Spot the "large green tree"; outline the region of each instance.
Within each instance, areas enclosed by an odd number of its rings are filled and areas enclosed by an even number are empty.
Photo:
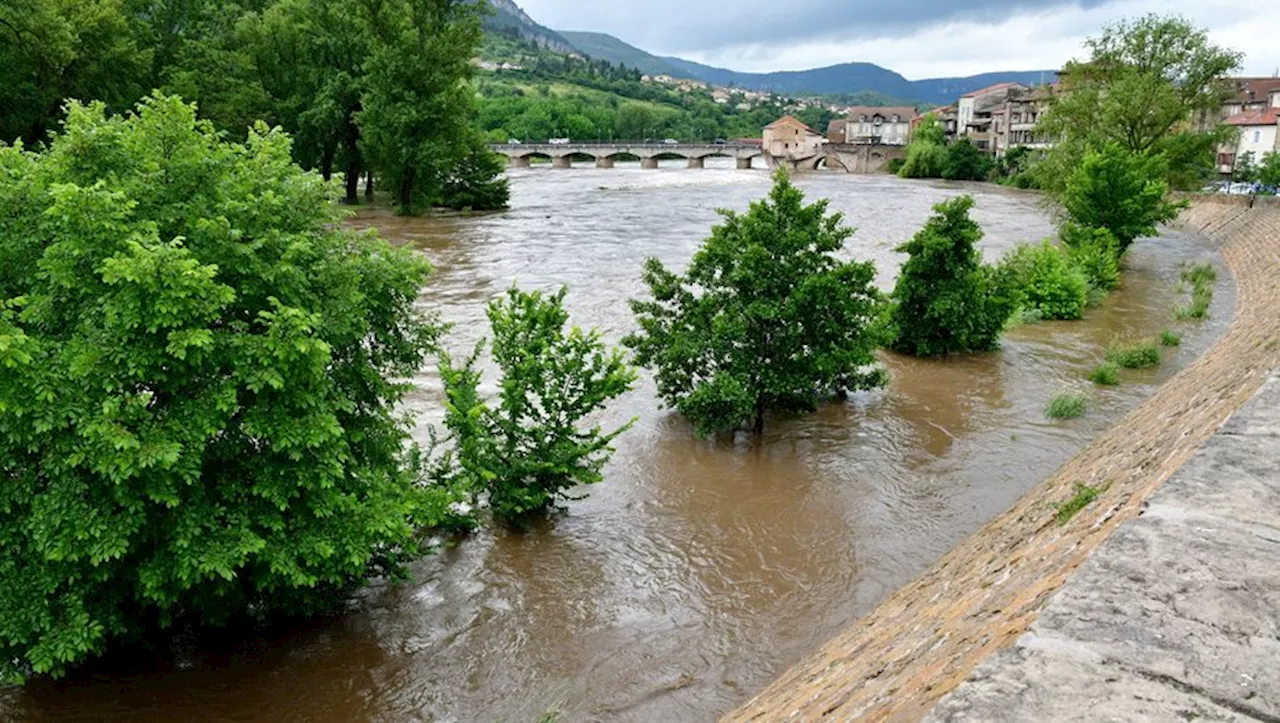
[[[1219,143],[1229,138],[1231,130],[1220,122],[1220,107],[1235,91],[1227,76],[1238,68],[1242,55],[1211,43],[1206,32],[1179,17],[1151,15],[1110,25],[1099,36],[1087,40],[1088,58],[1069,62],[1060,74],[1060,84],[1036,132],[1057,142],[1043,163],[1037,180],[1046,188],[1060,193],[1065,179],[1088,151],[1113,143],[1132,153],[1166,156],[1165,179],[1181,187],[1194,187],[1212,172],[1214,153]]]
[[[968,216],[974,202],[971,196],[963,196],[935,205],[933,215],[919,233],[895,250],[910,255],[902,267],[892,295],[891,329],[893,350],[918,356],[933,356],[956,352],[988,351],[997,347],[1002,329],[1016,307],[1016,297],[1000,284],[996,270],[984,264],[977,243],[982,238],[982,229]]]
[[[780,169],[767,199],[752,203],[747,214],[722,211],[723,222],[714,228],[683,275],[674,274],[653,258],[646,263],[643,277],[653,299],[630,302],[641,328],[623,341],[634,349],[639,363],[654,368],[660,397],[692,422],[700,435],[740,429],[762,432],[767,412],[809,413],[823,397],[874,387],[884,383],[873,352],[881,341],[883,300],[874,283],[876,272],[873,263],[844,261],[839,256],[852,231],[838,214],[828,214],[825,199],[805,206],[803,194]]]
[[[475,132],[469,121],[474,102],[474,91],[469,82],[473,72],[471,60],[480,41],[482,5],[464,0],[368,0],[364,11],[371,35],[370,55],[364,63],[366,78],[358,121],[363,131],[361,142],[381,175],[390,185],[401,213],[442,202],[442,186],[448,170],[467,153],[469,135]]]
[[[1063,204],[1073,223],[1087,227],[1107,229],[1116,239],[1118,257],[1123,255],[1136,239],[1157,234],[1158,224],[1174,219],[1181,206],[1167,200],[1168,185],[1165,180],[1165,162],[1163,156],[1131,151],[1116,143],[1110,143],[1097,150],[1088,151],[1077,168],[1067,177],[1062,197]]]
[[[453,493],[420,485],[399,404],[437,337],[438,326],[414,308],[429,267],[420,257],[366,234],[343,231],[322,181],[291,163],[289,137],[258,124],[244,143],[230,143],[177,98],[154,97],[132,114],[107,118],[103,105],[70,104],[64,129],[44,153],[0,146],[0,678],[60,673],[118,640],[183,621],[214,625],[240,615],[314,610],[372,575],[395,575],[419,551],[414,529],[442,522]]]

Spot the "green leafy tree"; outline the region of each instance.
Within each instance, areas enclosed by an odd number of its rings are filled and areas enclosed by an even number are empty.
[[[1053,320],[1073,320],[1081,318],[1087,304],[1089,284],[1084,272],[1072,264],[1063,251],[1047,240],[1039,244],[1020,244],[1002,259],[998,269],[1002,281],[1011,296],[1016,298],[1023,310],[1035,312],[1039,318]]]
[[[1280,192],[1280,152],[1272,152],[1263,156],[1262,162],[1259,167],[1259,182],[1265,187],[1272,189],[1272,193]]]
[[[505,298],[493,301],[487,309],[494,337],[492,354],[502,373],[498,405],[490,406],[478,393],[481,375],[475,368],[484,343],[459,367],[445,354],[440,369],[446,393],[446,426],[452,436],[453,447],[440,469],[446,487],[488,492],[490,507],[499,519],[522,524],[530,515],[544,513],[576,487],[602,481],[602,470],[613,452],[612,442],[632,425],[633,421],[606,433],[599,424],[585,429],[583,420],[604,409],[608,402],[629,390],[637,377],[618,350],[608,350],[597,331],[585,332],[576,327],[566,331],[568,316],[563,307],[565,288],[552,296],[510,288]]]
[[[950,180],[986,180],[990,175],[994,167],[994,161],[991,157],[980,150],[967,138],[961,138],[946,148],[946,160],[943,166],[941,174],[942,178]]]
[[[1067,178],[1062,201],[1072,222],[1084,226],[1107,229],[1116,238],[1118,253],[1121,257],[1137,238],[1156,235],[1158,224],[1174,219],[1182,205],[1166,201],[1168,187],[1165,179],[1165,163],[1162,157],[1132,152],[1115,143],[1109,143],[1099,150],[1086,153],[1079,167]]]
[[[509,200],[509,182],[502,174],[505,166],[505,158],[489,150],[480,136],[474,134],[469,142],[468,151],[446,174],[441,192],[441,204],[452,209],[491,210],[505,208]]]
[[[1090,287],[1097,290],[1107,292],[1115,288],[1119,281],[1119,246],[1113,234],[1105,228],[1091,227],[1068,223],[1062,230],[1061,237],[1071,264],[1085,275]]]
[[[1166,156],[1163,180],[1195,186],[1211,166],[1216,145],[1230,137],[1231,129],[1220,122],[1220,107],[1235,91],[1228,78],[1239,66],[1242,55],[1212,44],[1206,32],[1177,17],[1150,15],[1108,26],[1100,36],[1087,40],[1089,59],[1069,62],[1060,75],[1060,91],[1053,94],[1048,111],[1043,115],[1036,133],[1058,140],[1037,176],[1047,189],[1060,193],[1065,178],[1080,162],[1085,153],[1113,143],[1134,154]]]
[[[322,181],[291,163],[289,137],[258,124],[244,143],[230,143],[177,98],[153,97],[131,114],[107,117],[103,105],[69,104],[64,130],[42,154],[0,146],[0,348],[0,678],[15,680],[33,674],[59,675],[117,640],[184,621],[213,626],[240,615],[306,612],[331,605],[371,575],[399,575],[406,561],[421,552],[414,529],[444,522],[454,493],[420,484],[400,404],[437,336],[439,327],[414,309],[429,266],[419,257],[367,234],[343,231]]]
[[[906,150],[906,158],[897,171],[898,175],[905,178],[940,178],[947,167],[948,156],[945,140],[945,131],[935,115],[931,113],[925,116],[912,134],[912,138]]]
[[[1259,181],[1260,177],[1260,170],[1258,165],[1255,161],[1255,157],[1253,152],[1246,152],[1237,158],[1231,173],[1231,180],[1240,183],[1253,183]]]
[[[745,428],[761,433],[767,412],[796,413],[813,411],[822,396],[881,386],[884,380],[873,353],[881,338],[883,299],[874,285],[874,264],[842,261],[838,256],[851,233],[840,214],[828,215],[825,199],[805,206],[803,193],[791,184],[785,172],[779,171],[767,200],[753,202],[746,215],[722,210],[723,223],[715,227],[683,275],[673,274],[654,258],[647,261],[643,276],[653,299],[630,302],[642,329],[623,341],[635,350],[638,363],[655,368],[659,395],[689,420],[700,435]]]
[[[903,265],[892,296],[891,326],[893,339],[892,348],[903,353],[919,356],[933,356],[955,352],[987,351],[997,347],[1002,329],[1016,307],[1016,300],[1002,288],[995,269],[982,263],[981,253],[976,245],[982,236],[982,229],[968,216],[974,202],[971,196],[962,196],[934,206],[934,214],[919,233],[895,250],[910,255]]]
[[[470,62],[481,39],[480,18],[487,5],[459,0],[371,0],[365,12],[372,39],[369,56],[364,65],[366,75],[358,121],[363,132],[361,142],[380,173],[391,185],[399,212],[406,213],[442,202],[441,189],[450,170],[469,150],[470,124],[475,92],[469,81],[474,70]]]

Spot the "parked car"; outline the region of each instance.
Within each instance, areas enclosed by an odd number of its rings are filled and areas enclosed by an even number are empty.
[[[512,138],[508,141],[509,146],[510,145],[521,145],[522,141],[518,139]]]
[[[717,145],[726,145],[727,143],[726,139],[720,138],[718,138],[714,140],[714,144]]]
[[[553,138],[549,140],[549,144],[554,145],[567,145],[571,142],[569,138]]]
[[[675,145],[679,143],[677,139],[667,138],[662,141],[662,144],[667,145]]]

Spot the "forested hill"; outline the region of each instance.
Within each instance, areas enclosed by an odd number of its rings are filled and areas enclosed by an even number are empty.
[[[584,55],[628,66],[650,74],[664,74],[703,81],[715,85],[767,91],[790,95],[871,93],[935,105],[952,103],[962,94],[993,84],[1007,81],[1036,84],[1053,80],[1054,71],[1001,71],[966,77],[941,78],[912,81],[893,71],[872,63],[854,62],[807,70],[764,73],[739,72],[673,57],[656,56],[605,33],[560,31],[560,35]]]

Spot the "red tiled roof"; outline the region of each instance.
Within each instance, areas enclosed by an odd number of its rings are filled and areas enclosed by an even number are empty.
[[[1272,107],[1261,111],[1253,111],[1239,114],[1232,116],[1225,121],[1228,125],[1243,126],[1267,126],[1280,124],[1280,108]]]
[[[1266,78],[1238,78],[1232,79],[1236,85],[1237,92],[1232,101],[1240,103],[1266,101],[1270,93],[1280,91],[1280,77],[1268,77]]]
[[[973,91],[965,94],[960,97],[965,98],[976,97],[1008,88],[1015,87],[1026,87],[1021,84],[1014,82],[1004,82]]]
[[[813,134],[821,136],[822,133],[812,128],[798,119],[791,115],[786,115],[764,127],[767,129],[790,123],[798,125]]]

